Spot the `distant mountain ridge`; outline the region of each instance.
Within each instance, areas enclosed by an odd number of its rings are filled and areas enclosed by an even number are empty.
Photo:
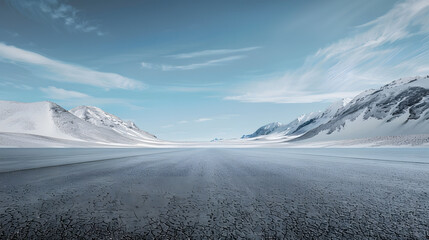
[[[429,76],[423,77],[402,78],[383,86],[377,90],[372,89],[364,92],[352,99],[335,103],[323,112],[319,112],[306,114],[288,124],[281,124],[277,123],[265,125],[253,133],[242,137],[253,139],[269,137],[275,135],[279,137],[294,137],[291,141],[308,140],[331,140],[352,139],[372,137],[423,134],[429,134]]]
[[[341,108],[348,103],[352,99],[344,99],[334,103],[324,111],[312,112],[313,113],[304,114],[287,124],[282,124],[278,122],[271,123],[263,126],[258,129],[253,133],[248,135],[244,135],[241,137],[242,139],[259,137],[265,135],[276,134],[280,135],[295,136],[302,134],[313,128],[329,121],[334,114]]]
[[[44,102],[24,103],[7,101],[0,101],[0,132],[38,135],[58,139],[63,139],[67,140],[109,144],[127,144],[129,145],[148,142],[157,142],[156,137],[139,129],[133,122],[126,123],[114,115],[105,112],[98,108],[81,106],[70,111],[68,111],[55,103],[46,101]],[[87,111],[87,109],[97,109],[96,113]]]

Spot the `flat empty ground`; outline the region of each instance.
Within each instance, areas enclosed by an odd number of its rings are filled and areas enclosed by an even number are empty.
[[[56,239],[73,238],[130,239],[134,238],[187,239],[275,238],[285,239],[422,239],[429,238],[429,149],[424,149],[0,149],[0,239]]]

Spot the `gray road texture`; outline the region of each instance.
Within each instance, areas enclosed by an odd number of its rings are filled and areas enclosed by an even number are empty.
[[[429,149],[423,149],[0,149],[0,239],[424,239],[429,238]]]

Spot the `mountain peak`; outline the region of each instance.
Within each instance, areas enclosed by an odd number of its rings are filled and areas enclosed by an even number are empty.
[[[54,141],[64,141],[62,140],[70,141],[115,144],[131,144],[152,143],[159,142],[154,136],[137,128],[134,123],[130,122],[126,123],[119,118],[96,107],[80,106],[69,111],[66,110],[57,104],[49,101],[27,103],[7,101],[0,101],[0,132],[22,134],[24,140],[28,134],[41,137],[37,138],[44,142],[48,138]]]
[[[112,129],[117,132],[130,135],[134,137],[156,138],[155,136],[148,133],[139,129],[135,123],[131,121],[124,121],[118,117],[101,109],[97,107],[91,106],[86,106],[82,105],[84,106],[79,106],[68,111],[77,117],[90,123],[97,126]]]
[[[290,123],[275,127],[275,124],[271,123],[260,128],[252,134],[242,136],[248,138],[277,134],[278,137],[297,137],[296,140],[301,140],[311,138],[317,135],[321,136],[332,135],[338,138],[353,138],[379,136],[384,136],[388,134],[413,134],[429,132],[428,124],[429,118],[429,75],[424,77],[411,77],[398,79],[377,89],[370,89],[363,92],[352,99],[345,99],[332,103],[326,110],[302,115]],[[269,132],[265,129],[271,129]]]
[[[273,122],[263,126],[258,129],[252,134],[246,135],[244,135],[240,138],[251,138],[263,135],[267,135],[271,133],[276,132],[276,130],[283,126],[284,125],[279,122]]]
[[[97,126],[112,127],[115,125],[123,125],[127,127],[132,126],[133,126],[134,129],[138,129],[136,125],[134,123],[130,124],[125,122],[118,117],[112,114],[108,113],[97,107],[93,106],[87,106],[83,105],[77,107],[70,110],[70,112],[76,116]]]
[[[427,124],[429,119],[429,76],[421,77],[401,78],[383,86],[377,90],[369,90],[362,93],[357,96],[347,105],[339,110],[328,122],[310,130],[296,140],[312,138],[318,135],[319,139],[325,138],[329,135],[330,140],[334,137],[338,139],[372,137],[379,136],[429,133],[429,129]]]

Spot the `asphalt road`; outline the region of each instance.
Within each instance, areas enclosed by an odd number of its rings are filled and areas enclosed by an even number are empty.
[[[238,238],[269,239],[429,239],[429,150],[425,149],[89,149],[0,149],[0,239],[92,239],[234,239]]]

